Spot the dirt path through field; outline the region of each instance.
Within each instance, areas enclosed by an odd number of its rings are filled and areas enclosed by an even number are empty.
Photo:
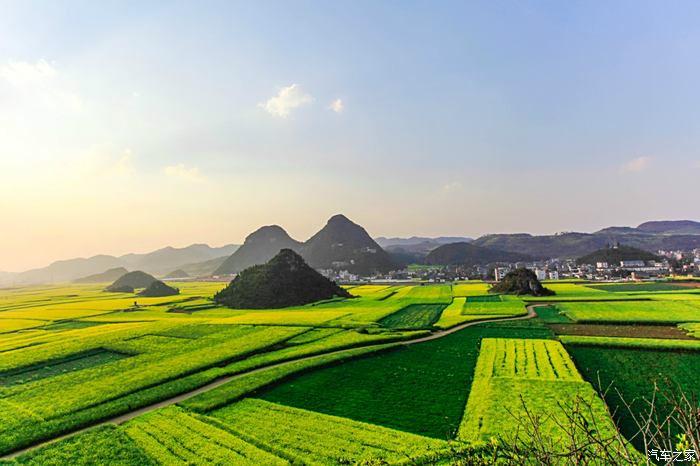
[[[138,416],[154,410],[176,404],[225,384],[233,380],[252,374],[279,367],[299,361],[312,360],[317,358],[334,354],[342,354],[357,349],[354,348],[339,350],[285,361],[245,372],[220,378],[201,387],[121,415],[100,421],[85,427],[48,440],[43,441],[0,457],[0,459],[8,460],[32,450],[81,433],[98,426],[109,424],[121,424]],[[399,345],[408,346],[438,339],[457,332],[466,328],[483,323],[524,320],[532,318],[536,316],[534,308],[543,304],[529,304],[527,308],[527,314],[521,316],[473,321],[458,325],[449,329],[437,331],[425,337],[399,342]],[[370,344],[361,348],[369,348],[382,345],[387,343]]]

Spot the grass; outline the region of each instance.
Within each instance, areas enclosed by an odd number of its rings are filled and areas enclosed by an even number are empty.
[[[419,329],[432,327],[439,319],[442,312],[446,306],[443,304],[411,304],[388,316],[378,321],[385,327],[393,329]]]
[[[681,388],[689,397],[697,399],[700,395],[700,352],[684,352],[649,349],[624,349],[616,347],[586,346],[571,344],[567,348],[584,377],[592,383],[601,393],[605,393],[605,399],[611,410],[616,411],[616,421],[622,431],[629,439],[636,431],[633,419],[618,395],[618,391],[627,402],[631,403],[635,412],[641,412],[645,406],[644,399],[650,399],[653,393],[654,384],[658,383],[663,391]],[[656,399],[659,414],[663,418],[672,408],[662,395]],[[638,437],[635,446],[643,450]]]
[[[481,338],[487,336],[512,336],[546,338],[552,334],[548,329],[528,321],[519,322],[482,324],[468,328],[442,338],[347,362],[341,366],[328,367],[306,374],[263,392],[258,396],[268,401],[327,414],[344,417],[443,440],[454,437],[461,420],[470,387]]]

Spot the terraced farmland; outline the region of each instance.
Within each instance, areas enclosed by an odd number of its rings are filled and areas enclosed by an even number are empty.
[[[177,464],[449,464],[460,451],[482,451],[484,441],[505,436],[523,422],[524,408],[543,416],[544,433],[564,447],[558,416],[580,397],[591,403],[590,420],[609,434],[615,427],[592,384],[600,371],[602,382],[614,384],[626,398],[649,396],[652,382],[669,376],[690,394],[698,394],[700,300],[691,292],[660,287],[617,290],[568,282],[546,284],[559,293],[549,306],[537,306],[537,318],[489,323],[492,319],[526,318],[528,298],[488,294],[488,284],[479,282],[450,285],[363,285],[350,288],[357,298],[332,300],[293,308],[270,310],[233,310],[219,307],[209,299],[224,284],[183,282],[180,296],[165,298],[136,298],[129,294],[103,293],[101,284],[0,290],[0,453],[5,454],[98,423],[75,436],[36,448],[7,461],[20,464],[105,464],[128,465]],[[627,435],[631,435],[630,419],[621,414],[615,419]],[[621,401],[608,393],[605,401],[613,410]],[[124,423],[98,425],[104,420],[117,420]],[[414,339],[431,336],[429,340],[413,344]],[[476,323],[457,331],[458,324]]]

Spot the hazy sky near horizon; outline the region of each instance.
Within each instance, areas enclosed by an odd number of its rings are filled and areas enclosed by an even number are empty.
[[[467,2],[351,1],[211,1],[189,2],[0,0],[0,270],[17,271],[71,257],[146,251],[169,245],[240,243],[249,232],[264,224],[280,224],[299,240],[307,239],[334,213],[344,213],[375,236],[444,235],[476,236],[491,232],[593,231],[609,225],[634,225],[650,219],[700,219],[700,3],[693,1],[471,1]]]

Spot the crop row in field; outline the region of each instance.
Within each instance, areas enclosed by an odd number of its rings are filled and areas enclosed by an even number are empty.
[[[442,312],[446,305],[442,304],[411,304],[384,318],[379,321],[382,326],[393,329],[410,329],[431,328],[438,320]]]
[[[39,327],[46,325],[46,321],[31,319],[2,318],[1,318],[0,319],[0,334],[15,332],[19,330],[23,330],[32,328]]]
[[[563,324],[549,324],[550,328],[558,335],[573,335],[590,336],[611,337],[663,339],[686,340],[693,340],[694,338],[676,326],[664,325],[639,325],[629,324],[625,325],[605,324],[584,324],[567,323]]]
[[[570,441],[561,426],[565,425],[566,410],[571,409],[578,396],[591,404],[592,412],[586,414],[590,421],[609,434],[613,432],[614,427],[602,401],[597,396],[591,386],[583,380],[576,370],[573,363],[559,342],[547,340],[499,339],[482,339],[481,352],[478,359],[474,381],[459,432],[459,438],[470,441],[487,441],[493,439],[509,442],[516,440],[508,436],[531,427],[530,417],[539,419],[539,426],[543,434],[556,445]]]
[[[51,466],[55,465],[88,466],[100,465],[119,466],[157,466],[155,462],[120,429],[112,425],[106,425],[88,431],[30,451],[16,458],[11,464],[34,466]]]
[[[700,338],[700,323],[683,323],[685,324],[680,324],[679,327],[680,328],[687,332],[692,337],[696,338]]]
[[[436,452],[447,449],[446,442],[385,428],[378,426],[276,404],[256,399],[247,399],[213,412],[211,415],[222,421],[222,426],[244,439],[287,458],[296,463],[326,466],[330,464],[355,464],[364,460],[370,464],[394,463],[424,456],[430,452]]]
[[[268,465],[286,465],[288,462],[243,440],[236,436],[176,407],[169,407],[139,417],[124,426],[124,431],[138,446],[159,464],[205,464]]]
[[[503,338],[488,338],[482,340],[477,373],[479,377],[493,378],[498,377],[515,377],[531,379],[580,382],[582,380],[565,350],[560,343],[550,340]]]
[[[52,360],[44,361],[26,366],[8,370],[0,373],[0,387],[26,383],[51,377],[57,375],[85,369],[112,362],[129,356],[128,354],[102,349],[93,349],[65,357]]]

